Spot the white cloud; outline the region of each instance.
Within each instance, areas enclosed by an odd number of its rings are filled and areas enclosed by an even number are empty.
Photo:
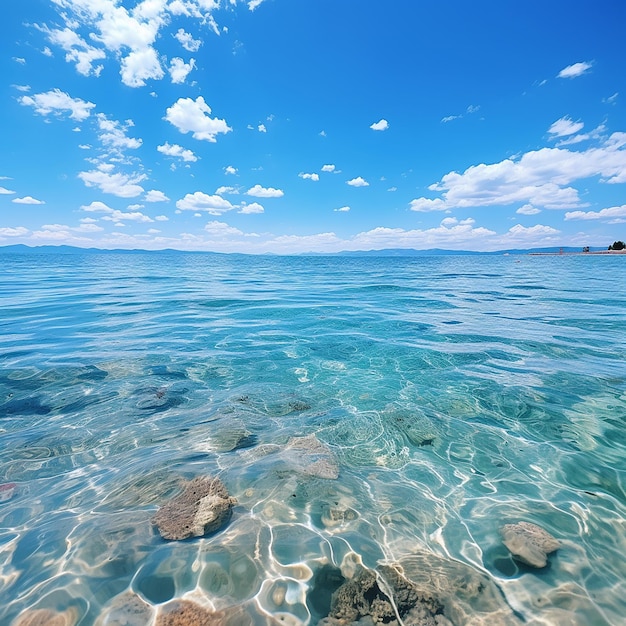
[[[163,215],[160,215],[155,217],[155,221],[159,221],[161,222],[165,221],[169,221],[169,219],[167,216]]]
[[[176,57],[171,60],[169,70],[172,83],[176,84],[180,84],[184,83],[188,75],[195,67],[195,59],[191,58],[189,63],[185,63],[183,59],[179,57]]]
[[[246,193],[246,195],[257,197],[266,198],[274,198],[281,197],[285,194],[282,190],[273,188],[264,188],[258,184],[250,188]]]
[[[165,119],[177,128],[183,134],[190,132],[195,139],[216,142],[216,135],[223,133],[227,133],[232,130],[224,120],[208,117],[212,110],[205,102],[203,96],[198,96],[195,101],[190,98],[181,98],[169,108],[167,109]]]
[[[319,174],[315,173],[299,173],[298,176],[304,179],[309,179],[313,181],[319,181]]]
[[[377,131],[383,131],[388,129],[389,128],[389,124],[387,120],[383,119],[381,119],[381,120],[370,125],[370,129]]]
[[[264,213],[264,207],[260,204],[256,202],[251,202],[253,203],[247,204],[243,203],[239,212],[243,214],[257,214]]]
[[[21,57],[12,57],[12,59],[13,61],[22,65],[26,64],[26,62],[25,58]]]
[[[0,186],[0,195],[7,195],[14,194],[17,192],[8,189],[4,187]]]
[[[157,52],[151,47],[146,47],[141,49],[131,51],[127,56],[122,59],[120,74],[125,85],[132,87],[140,87],[146,85],[146,80],[153,79],[159,80],[164,77],[164,72],[160,64]]]
[[[554,242],[555,240],[554,236],[560,234],[560,231],[549,226],[541,225],[536,225],[529,227],[525,227],[520,224],[517,224],[508,230],[507,234],[509,237],[509,243],[523,243],[532,240],[535,244],[541,242]]]
[[[110,173],[106,171],[98,170],[90,170],[92,171],[80,172],[77,176],[89,187],[98,187],[102,192],[126,198],[135,197],[144,192],[144,188],[139,183],[145,179],[147,175],[141,174],[128,175],[120,173]]]
[[[89,212],[99,212],[110,213],[114,211],[111,207],[100,201],[93,201],[88,205],[81,205],[81,210]]]
[[[51,43],[60,47],[66,52],[65,60],[70,63],[75,63],[76,69],[79,73],[85,76],[93,75],[99,76],[103,68],[101,64],[93,66],[95,62],[106,58],[106,52],[91,45],[70,28],[48,30],[45,26],[43,29],[47,34]]]
[[[324,165],[321,169],[322,172],[334,172],[335,170],[335,165],[333,164],[326,164],[328,165]]]
[[[421,197],[423,198],[414,199],[410,203],[410,210],[418,212],[427,212],[444,210],[448,210],[448,206],[443,200],[438,198],[434,199],[430,199]]]
[[[194,39],[192,35],[183,30],[185,29],[179,28],[177,32],[174,36],[185,49],[191,52],[195,52],[199,49],[203,41]]]
[[[185,197],[177,201],[176,206],[178,210],[205,211],[213,215],[220,215],[235,208],[230,202],[218,195],[209,195],[198,191],[191,194],[186,194]]]
[[[388,192],[393,192],[397,191],[398,188],[395,186],[393,186],[387,189]]]
[[[575,122],[567,117],[562,117],[551,125],[548,131],[554,137],[562,137],[572,135],[580,131],[584,127],[584,123],[579,121]]]
[[[27,228],[23,227],[2,227],[0,230],[0,237],[12,237],[25,236],[30,232]]]
[[[96,115],[98,126],[100,132],[98,136],[100,141],[106,146],[119,150],[130,149],[138,149],[142,144],[142,139],[131,138],[126,135],[127,129],[134,125],[130,120],[123,124],[118,121],[108,119],[104,114],[100,113]]]
[[[23,93],[28,93],[31,89],[32,88],[28,85],[19,85],[15,84],[17,85],[12,85],[15,89]],[[616,98],[617,94],[615,94]]]
[[[601,182],[612,184],[626,182],[626,133],[614,133],[600,146],[581,151],[573,151],[561,148],[544,148],[526,153],[515,159],[508,159],[491,165],[481,164],[470,167],[462,173],[452,172],[445,175],[439,182],[429,186],[430,191],[440,192],[440,197],[432,199],[422,197],[411,201],[411,209],[417,211],[432,211],[468,207],[507,205],[518,203],[527,203],[537,207],[556,209],[577,208],[583,206],[577,189],[570,186],[574,181],[592,177],[601,177]]]
[[[579,62],[568,66],[563,69],[558,73],[557,77],[562,78],[574,78],[582,75],[588,71],[592,66],[592,62]]]
[[[104,213],[106,215],[100,219],[117,223],[125,221],[131,221],[149,223],[153,222],[152,218],[138,211],[130,211],[126,212],[111,208],[103,202],[98,201],[94,201],[87,205],[81,205],[81,210],[88,212]],[[93,225],[93,221],[85,224],[83,230],[95,230],[88,225]]]
[[[35,205],[40,205],[45,204],[45,202],[34,198],[30,196],[26,196],[21,198],[15,198],[11,201],[16,204]]]
[[[169,201],[169,199],[164,192],[157,190],[151,190],[146,193],[145,197],[145,201],[153,203],[158,202],[164,202]]]
[[[626,218],[626,203],[624,205],[606,208],[596,212],[592,211],[585,212],[581,211],[567,212],[565,215],[565,221],[574,220],[612,220],[618,218]]]
[[[261,5],[264,0],[249,0],[248,3],[248,7],[250,11],[254,11],[259,5]]]
[[[258,125],[258,131],[262,133],[267,133],[267,130],[265,125],[261,123],[261,124]]]
[[[602,102],[605,103],[614,105],[616,102],[619,95],[619,94],[620,93],[616,92],[611,96],[603,99]]]
[[[354,187],[364,187],[369,186],[369,183],[360,176],[345,182],[347,184]]]
[[[205,225],[204,230],[209,233],[209,236],[216,237],[241,236],[245,234],[240,230],[225,223],[217,221],[210,221]]]
[[[191,150],[185,149],[181,146],[177,144],[170,144],[166,141],[163,145],[157,146],[157,150],[164,155],[179,158],[186,162],[195,162],[199,159]]]
[[[446,116],[441,119],[441,122],[446,123],[450,122],[454,120],[458,119],[462,117],[461,115],[448,115],[450,116]]]
[[[239,192],[238,188],[230,186],[220,186],[216,191],[215,193],[219,195],[228,194],[238,194]]]
[[[541,212],[541,210],[529,204],[526,204],[516,210],[517,215],[518,214],[525,215],[535,215]]]
[[[348,212],[352,209],[351,208],[350,206],[345,206],[338,208],[334,209],[335,212]]]
[[[45,116],[53,113],[57,115],[69,111],[69,118],[79,121],[82,121],[89,117],[92,109],[96,106],[94,103],[71,97],[57,88],[49,91],[31,96],[23,96],[18,99],[22,105],[34,107],[35,111],[40,114]]]
[[[238,171],[236,168],[230,165],[224,168],[225,174],[230,175],[236,175]]]

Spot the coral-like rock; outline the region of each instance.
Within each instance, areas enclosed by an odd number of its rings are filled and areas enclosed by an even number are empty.
[[[310,435],[305,437],[292,437],[288,443],[288,453],[297,469],[307,475],[330,479],[337,479],[339,475],[339,467],[337,459],[335,455],[329,447],[323,443],[314,435]]]
[[[393,626],[403,623],[407,626],[451,626],[451,622],[443,615],[443,607],[435,598],[420,592],[416,585],[404,577],[398,568],[387,566],[381,566],[380,570],[384,591],[380,586],[376,572],[363,568],[351,579],[347,581],[333,594],[330,615],[319,623],[328,626],[351,624],[377,624],[382,623]]]
[[[504,545],[509,549],[514,558],[530,566],[537,568],[544,568],[547,564],[547,555],[557,550],[560,546],[560,542],[542,528],[534,524],[522,521],[515,524],[508,524],[503,526],[500,530],[503,540]]]
[[[160,508],[153,519],[162,537],[169,540],[180,540],[195,536],[201,536],[219,529],[227,522],[230,516],[232,507],[236,502],[236,498],[230,497],[226,488],[219,478],[198,477],[187,483],[184,491]]]
[[[188,600],[178,600],[163,606],[156,620],[156,626],[219,626],[223,624],[223,614],[210,611],[202,606]]]

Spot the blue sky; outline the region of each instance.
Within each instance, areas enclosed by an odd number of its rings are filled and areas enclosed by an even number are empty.
[[[615,0],[538,2],[365,0],[30,0],[6,3],[0,34],[0,137],[0,244],[65,244],[88,247],[292,253],[393,248],[491,250],[540,246],[605,246],[626,236],[626,49],[626,3]]]

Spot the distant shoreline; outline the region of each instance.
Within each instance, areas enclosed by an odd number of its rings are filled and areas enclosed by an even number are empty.
[[[605,250],[601,251],[577,252],[566,251],[560,252],[533,252],[527,253],[531,256],[586,256],[609,255],[626,255],[626,249],[624,250]]]

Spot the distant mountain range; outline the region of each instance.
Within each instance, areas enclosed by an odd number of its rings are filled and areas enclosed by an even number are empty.
[[[449,250],[436,248],[423,250],[401,248],[357,251],[345,251],[334,253],[307,252],[289,256],[337,256],[360,257],[406,257],[429,256],[478,255],[523,255],[541,253],[545,254],[570,253],[582,253],[582,247],[547,247],[548,248],[513,249],[485,252],[462,250]],[[150,251],[138,249],[117,249],[111,250],[95,248],[83,248],[64,245],[47,245],[32,247],[21,244],[16,245],[0,246],[0,253],[23,254],[43,254],[47,253],[62,254],[106,254],[110,253],[125,254],[142,254],[149,252],[156,254],[168,253],[173,254],[204,254],[208,252],[191,252],[166,249],[155,251]],[[590,247],[589,252],[597,252],[606,250],[606,248],[598,247]],[[212,252],[209,254],[225,254]]]

